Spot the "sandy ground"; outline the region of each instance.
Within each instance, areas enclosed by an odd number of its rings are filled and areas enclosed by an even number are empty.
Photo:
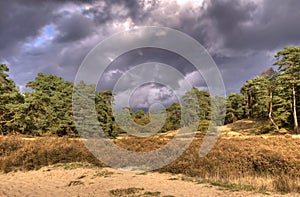
[[[37,171],[21,172],[13,172],[6,174],[0,174],[0,196],[84,196],[115,196],[109,191],[117,189],[139,188],[143,188],[140,192],[130,196],[148,196],[144,193],[156,192],[157,196],[163,197],[164,196],[184,196],[188,197],[211,196],[264,196],[263,194],[243,191],[232,192],[223,188],[215,187],[208,184],[199,184],[189,181],[183,181],[180,175],[165,174],[149,172],[145,173],[125,171],[108,168],[87,168],[65,169],[62,167],[45,167]],[[277,195],[271,194],[271,196],[279,196],[277,193]]]

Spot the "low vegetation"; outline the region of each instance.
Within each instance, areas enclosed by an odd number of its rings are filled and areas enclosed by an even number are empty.
[[[144,188],[128,188],[124,189],[118,189],[110,190],[110,194],[113,196],[118,197],[162,197],[160,196],[161,192],[155,191],[157,192],[145,191],[144,192]],[[170,197],[172,196],[161,196],[163,197]]]
[[[83,182],[79,180],[74,180],[76,181],[70,181],[70,183],[68,185],[69,187],[72,186],[84,185],[84,182]]]
[[[11,136],[9,137],[4,137],[0,138],[0,167],[1,171],[8,172],[15,170],[31,170],[38,169],[44,166],[55,164],[63,165],[60,163],[82,162],[86,162],[91,163],[98,166],[103,166],[100,162],[88,152],[84,145],[77,140],[73,140],[65,138],[51,137],[37,138],[34,140],[25,140],[19,137]],[[65,165],[64,167],[67,169],[82,166],[75,163],[77,165]]]
[[[256,136],[247,139],[239,138],[220,138],[217,143],[209,154],[203,158],[199,158],[198,153],[203,138],[199,135],[187,150],[177,160],[157,171],[184,175],[198,183],[210,182],[208,183],[233,190],[254,190],[259,192],[274,191],[285,193],[292,192],[300,192],[300,141],[287,136],[278,136],[266,139]],[[63,138],[43,137],[32,140],[25,140],[19,137],[2,137],[0,140],[0,169],[4,172],[9,172],[15,170],[29,170],[38,169],[44,166],[54,164],[62,166],[62,163],[79,162],[87,162],[100,167],[105,166],[90,154],[81,142],[78,140]],[[139,151],[149,151],[158,148],[163,144],[158,141],[167,141],[171,139],[151,137],[149,138],[127,138],[115,140],[115,143],[130,150]],[[108,176],[111,174],[102,173],[98,176]]]
[[[128,196],[132,196],[137,194],[138,193],[139,193],[145,189],[143,188],[127,188],[125,189],[118,189],[112,190],[111,189],[110,194],[117,197]]]

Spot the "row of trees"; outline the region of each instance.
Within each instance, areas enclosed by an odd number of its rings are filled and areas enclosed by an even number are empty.
[[[81,131],[86,129],[85,132],[93,134],[98,129],[99,125],[107,135],[113,137],[124,131],[119,126],[116,122],[112,108],[113,96],[111,91],[95,92],[96,85],[88,85],[83,82],[77,84],[75,88],[76,93],[72,99],[74,84],[58,76],[39,73],[34,80],[27,83],[26,87],[32,89],[22,94],[17,88],[13,80],[8,77],[7,73],[9,70],[7,66],[3,64],[0,67],[0,78],[1,82],[0,91],[0,134],[16,133],[39,136],[47,133],[62,136],[66,135],[71,136],[78,136],[77,128],[74,119],[76,116],[78,122],[84,122],[84,128],[80,128]],[[200,122],[199,129],[204,130],[209,126],[211,99],[209,94],[205,91],[201,91],[195,88],[183,95],[183,100],[188,101],[194,94],[199,102],[199,111],[192,113],[186,112],[189,117],[181,121],[181,107],[179,103],[174,103],[165,109],[165,121],[162,127],[159,128],[159,132],[163,132],[177,129],[184,124],[189,124],[193,118],[200,117]],[[132,120],[138,124],[143,126],[152,121],[150,112],[145,112],[141,110],[133,111],[129,106],[125,110],[129,111]],[[95,104],[97,123],[88,121],[92,120],[93,112],[91,108],[86,104],[90,102]],[[73,114],[74,100],[79,104],[75,110],[77,114]]]
[[[66,81],[60,77],[52,75],[46,75],[42,73],[38,74],[34,81],[28,82],[26,86],[32,90],[21,94],[15,85],[12,79],[8,78],[7,72],[10,71],[6,65],[2,64],[0,67],[0,78],[1,82],[0,91],[0,111],[0,134],[17,133],[35,135],[42,135],[46,133],[55,134],[59,136],[67,135],[72,136],[76,136],[77,134],[76,127],[74,122],[72,106],[72,94],[74,85],[70,82]],[[112,92],[108,91],[98,92],[95,95],[95,100],[97,112],[97,117],[99,120],[99,124],[108,135],[113,136],[113,123],[111,105]],[[95,89],[95,85],[87,85],[82,83],[77,85],[84,90]]]
[[[278,131],[282,128],[291,128],[295,133],[299,133],[299,124],[298,126],[300,109],[299,103],[300,99],[300,47],[287,47],[277,53],[275,57],[277,61],[274,63],[275,71],[271,68],[266,70],[259,76],[247,81],[241,88],[241,94],[230,94],[227,100],[227,111],[226,122],[228,123],[239,119],[248,118],[252,118],[269,119],[273,128]]]
[[[211,98],[208,92],[194,88],[183,96],[182,99],[187,101],[192,98],[191,94],[196,95],[196,101],[199,105],[199,109],[197,113],[180,114],[182,109],[179,103],[174,103],[166,108],[166,120],[159,132],[163,132],[176,129],[187,124],[197,115],[199,122],[198,130],[206,130],[211,119],[216,120],[220,119],[220,125],[222,122],[222,115],[219,117],[212,117],[212,107],[223,107],[217,103],[226,102],[226,114],[225,123],[230,123],[243,118],[252,118],[269,119],[273,128],[278,131],[283,127],[287,128],[293,127],[294,132],[299,133],[299,128],[298,124],[300,108],[298,104],[300,98],[299,94],[300,90],[300,47],[289,47],[282,50],[277,53],[275,62],[276,70],[270,69],[262,73],[262,75],[248,81],[242,86],[240,94],[235,93],[230,95],[226,98],[215,97]],[[0,134],[17,133],[35,135],[42,135],[46,133],[55,134],[59,136],[67,135],[72,136],[78,136],[78,132],[75,125],[74,119],[74,115],[78,121],[85,121],[89,115],[93,115],[91,109],[82,105],[76,110],[79,114],[74,114],[72,107],[73,100],[72,95],[74,87],[73,83],[66,81],[61,77],[39,73],[34,81],[28,82],[26,86],[32,90],[21,94],[13,80],[8,77],[7,73],[9,70],[6,65],[0,64]],[[113,96],[111,91],[95,92],[95,85],[88,85],[81,81],[75,88],[78,92],[76,101],[83,104],[86,103],[87,94],[92,99],[95,104],[97,123],[91,123],[86,132],[92,132],[100,126],[107,135],[113,137],[125,131],[123,131],[116,122],[112,108]],[[134,112],[131,108],[127,108],[132,119],[139,125],[146,125],[150,122],[151,113],[140,110]],[[225,109],[218,109],[220,113],[223,111],[225,116]],[[185,119],[181,119],[182,114]]]

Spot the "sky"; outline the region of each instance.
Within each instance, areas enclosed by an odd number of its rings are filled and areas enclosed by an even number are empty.
[[[78,69],[88,52],[100,42],[118,32],[145,26],[154,26],[167,27],[184,32],[196,40],[205,47],[216,63],[222,75],[227,93],[238,92],[244,82],[258,75],[273,64],[276,52],[287,45],[300,45],[300,27],[299,23],[300,15],[300,1],[296,0],[171,0],[41,0],[5,0],[0,2],[0,63],[6,63],[10,68],[9,74],[23,92],[27,82],[33,80],[38,72],[57,75],[73,82]],[[146,48],[131,51],[117,58],[109,67],[100,82],[102,89],[111,89],[119,78],[134,65],[152,61],[168,64],[179,70],[195,87],[205,88],[205,82],[199,73],[194,70],[188,61],[178,55],[168,51],[150,48]],[[173,101],[174,93],[167,88],[158,84],[146,84],[136,89],[134,98],[130,100],[137,107],[146,107],[157,100]],[[138,96],[141,92],[145,96]]]

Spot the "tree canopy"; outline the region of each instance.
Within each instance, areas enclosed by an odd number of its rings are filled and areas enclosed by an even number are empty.
[[[115,120],[114,113],[112,109],[114,96],[110,90],[100,92],[96,91],[96,84],[89,85],[82,82],[76,85],[55,75],[39,73],[33,81],[29,81],[25,86],[31,90],[23,93],[22,94],[8,74],[9,68],[4,64],[0,64],[0,134],[5,135],[11,133],[17,133],[35,135],[39,136],[47,133],[60,136],[68,135],[74,137],[79,135],[78,131],[78,127],[75,126],[74,115],[81,121],[89,125],[89,127],[79,129],[87,135],[94,135],[101,128],[107,136],[114,137],[120,133],[124,132]],[[275,62],[273,68],[269,68],[262,72],[260,76],[247,80],[240,90],[240,93],[231,93],[227,98],[213,97],[206,91],[193,88],[182,97],[183,106],[179,103],[174,103],[165,107],[165,122],[158,132],[165,132],[171,130],[176,130],[183,126],[188,125],[195,121],[199,123],[198,130],[206,130],[211,120],[218,121],[222,124],[221,118],[225,115],[225,123],[229,123],[246,118],[253,118],[269,120],[270,124],[266,126],[272,130],[279,131],[282,127],[299,134],[300,92],[300,47],[291,46],[280,50],[275,56]],[[128,106],[129,117],[137,124],[144,126],[151,123],[151,113],[143,110],[134,110]],[[213,108],[219,108],[224,101],[226,104],[226,109],[219,109],[217,110],[225,113],[221,115],[212,117]],[[87,104],[93,104],[96,112],[95,117],[97,118],[92,122],[86,122],[93,114]],[[76,109],[77,114],[73,114],[74,100],[79,103]],[[156,113],[156,117],[163,118],[163,114]],[[72,97],[73,91],[77,91],[76,98]],[[123,122],[129,122],[125,118]],[[197,109],[192,108],[194,107],[196,103]]]

